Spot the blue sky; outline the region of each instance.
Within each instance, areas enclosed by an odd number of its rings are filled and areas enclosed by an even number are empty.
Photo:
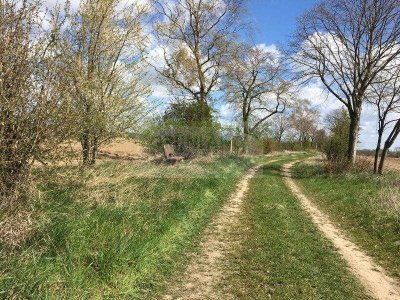
[[[256,43],[274,44],[281,46],[286,46],[288,40],[296,27],[296,19],[305,11],[313,6],[318,1],[314,0],[250,0],[249,5],[249,18],[254,22]]]

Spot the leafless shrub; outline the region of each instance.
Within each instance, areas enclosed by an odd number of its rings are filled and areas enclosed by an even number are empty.
[[[357,157],[356,163],[353,168],[354,171],[359,172],[369,172],[372,168],[372,166],[371,161],[364,157]]]
[[[353,173],[361,173],[370,171],[372,169],[372,165],[370,161],[366,158],[362,157],[358,157],[355,164],[353,166],[346,158],[342,157],[343,158],[337,157],[339,158],[324,161],[324,168],[326,172],[326,173],[330,174]]]
[[[350,168],[350,166],[348,160],[346,159],[336,158],[338,159],[330,160],[325,160],[324,163],[324,169],[326,173],[331,174],[338,174],[343,173],[349,170]]]

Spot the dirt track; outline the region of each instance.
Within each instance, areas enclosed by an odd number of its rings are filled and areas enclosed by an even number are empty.
[[[220,295],[215,287],[219,282],[222,277],[223,271],[220,264],[226,252],[235,241],[227,240],[225,234],[238,219],[244,197],[248,189],[250,180],[256,173],[260,166],[251,169],[245,177],[241,181],[229,200],[223,207],[212,223],[206,229],[201,242],[199,255],[194,256],[183,277],[182,281],[170,289],[169,293],[163,299],[230,299],[229,295]],[[269,163],[276,161],[274,160]]]
[[[331,241],[348,265],[350,270],[359,280],[370,294],[376,299],[389,300],[400,300],[400,286],[398,282],[389,276],[385,270],[374,262],[372,258],[362,251],[341,232],[336,225],[331,222],[328,216],[323,213],[304,195],[291,177],[290,169],[294,164],[294,162],[284,165],[283,172],[287,186],[300,201],[304,209],[310,216],[312,220],[327,239]]]

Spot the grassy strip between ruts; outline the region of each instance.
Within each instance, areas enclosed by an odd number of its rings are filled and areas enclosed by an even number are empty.
[[[354,241],[380,264],[396,277],[400,277],[400,175],[395,173],[389,173],[383,176],[376,176],[370,173],[330,175],[324,174],[323,165],[302,163],[294,167],[294,174],[304,193],[311,198],[316,205],[330,216]]]
[[[236,229],[232,231],[230,239],[240,239],[226,260],[226,268],[232,271],[227,274],[222,283],[221,287],[235,299],[363,299],[368,299],[360,285],[354,277],[349,274],[345,264],[329,242],[322,237],[320,233],[302,209],[299,203],[286,187],[280,172],[282,161],[264,167],[251,181],[250,190],[245,201],[241,218]]]
[[[187,260],[183,254],[194,249],[205,226],[234,189],[236,184],[248,169],[258,162],[249,158],[224,158],[195,163],[187,162],[175,167],[170,167],[147,162],[135,163],[115,161],[102,162],[93,169],[80,171],[76,168],[58,168],[57,176],[36,174],[42,197],[31,204],[35,212],[34,217],[38,226],[19,248],[12,249],[0,244],[0,298],[59,299],[144,299],[155,298],[162,292],[168,277],[179,269],[183,269]],[[266,161],[270,158],[260,158],[259,161]]]

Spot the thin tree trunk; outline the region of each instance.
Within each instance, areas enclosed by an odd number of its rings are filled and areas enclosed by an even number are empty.
[[[383,132],[382,130],[378,130],[378,139],[376,148],[375,152],[374,163],[374,174],[376,174],[378,173],[378,169],[379,155],[381,149],[381,145]]]
[[[244,139],[244,153],[247,154],[248,154],[249,148],[249,137],[250,133],[248,119],[245,118],[243,121],[243,125]]]
[[[284,135],[280,132],[278,136],[278,141],[280,145],[282,142],[282,137]]]
[[[360,123],[360,111],[356,111],[350,115],[349,139],[348,150],[348,158],[349,162],[353,165],[356,163],[357,149],[358,136]]]
[[[83,164],[84,165],[86,166],[90,164],[89,162],[90,160],[90,148],[91,148],[89,135],[88,133],[84,133],[81,139],[82,154],[82,158]]]
[[[94,138],[92,142],[91,149],[90,158],[90,162],[88,163],[92,166],[95,165],[97,152],[98,148],[97,142],[97,138]]]
[[[383,174],[383,170],[386,156],[388,151],[390,148],[394,143],[400,133],[400,120],[398,120],[393,128],[385,142],[380,161],[378,172],[379,174]]]
[[[386,147],[386,144],[384,148],[382,151],[382,152],[379,165],[378,173],[381,175],[383,174],[383,170],[386,157],[387,153],[389,149],[389,148]]]

